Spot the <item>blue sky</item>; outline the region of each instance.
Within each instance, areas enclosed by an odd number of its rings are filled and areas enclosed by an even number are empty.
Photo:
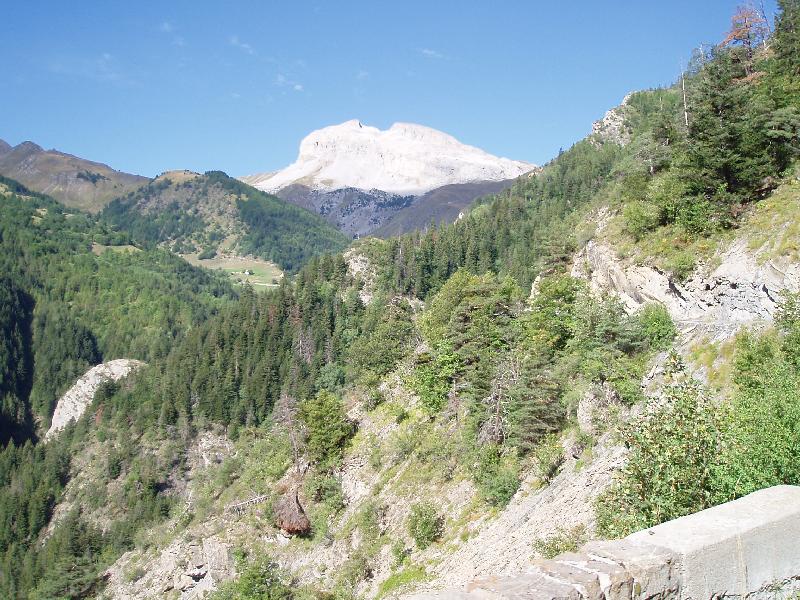
[[[13,144],[27,140],[109,164],[117,169],[152,176],[168,169],[223,170],[234,176],[281,168],[295,159],[300,139],[313,129],[355,118],[384,129],[396,121],[414,122],[440,129],[497,155],[542,163],[585,135],[593,122],[631,90],[672,83],[693,47],[722,39],[738,0],[509,1],[300,2],[165,0],[161,2],[103,1],[75,2],[34,0],[5,3],[0,24],[0,65],[4,83],[0,96],[0,137]]]

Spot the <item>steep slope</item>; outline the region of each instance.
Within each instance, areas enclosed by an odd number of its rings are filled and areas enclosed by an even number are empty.
[[[31,190],[49,195],[70,207],[79,209],[92,213],[98,212],[113,199],[137,189],[149,182],[148,178],[117,171],[104,164],[91,161],[54,150],[45,150],[32,142],[27,141],[13,147],[4,142],[0,145],[0,174],[20,182]]]
[[[798,176],[796,154],[800,7],[789,3],[792,27],[778,26],[768,55],[752,57],[744,48],[718,49],[686,81],[692,118],[687,128],[678,88],[634,93],[587,138],[558,156],[533,178],[518,178],[508,191],[485,200],[451,225],[398,238],[361,240],[342,255],[314,257],[291,280],[264,295],[245,288],[237,301],[204,320],[119,388],[102,388],[82,418],[45,446],[9,445],[0,456],[0,590],[7,596],[199,597],[213,588],[225,587],[218,597],[392,597],[415,585],[464,585],[474,574],[503,575],[528,570],[528,559],[576,548],[586,537],[619,536],[775,484],[800,484],[800,295],[790,292],[797,282]],[[34,224],[60,241],[69,230],[21,199],[16,225]],[[719,386],[696,369],[698,361],[727,372]],[[27,300],[12,288],[3,292],[23,316]],[[681,319],[699,321],[710,339],[697,338]],[[769,296],[787,291],[780,304]]]
[[[403,208],[395,213],[378,228],[373,231],[374,235],[385,238],[399,235],[428,227],[432,223],[452,223],[477,199],[491,194],[495,194],[509,188],[513,185],[513,180],[451,184],[434,189],[414,199],[411,205]]]
[[[167,245],[179,253],[201,252],[212,256],[218,252],[241,256],[252,255],[277,263],[282,269],[295,270],[312,256],[340,250],[348,243],[347,238],[317,215],[231,178],[221,172],[208,172],[202,175],[186,171],[171,171],[163,174],[144,187],[112,202],[102,213],[102,218],[142,243]]]
[[[452,210],[441,210],[441,204],[451,202],[463,208],[483,193],[481,184],[495,192],[497,188],[486,183],[506,181],[536,169],[535,165],[493,156],[477,148],[463,144],[447,134],[420,125],[397,123],[384,131],[352,121],[314,131],[302,140],[297,161],[281,171],[242,177],[243,181],[319,213],[351,235],[372,233],[400,211],[414,212],[418,209],[425,216],[414,219],[400,217],[392,230],[407,231],[421,221],[426,225],[440,213],[442,220],[450,220]],[[454,184],[444,193],[449,200],[426,195],[433,190]]]

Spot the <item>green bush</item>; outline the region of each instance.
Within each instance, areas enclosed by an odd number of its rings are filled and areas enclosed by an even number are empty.
[[[482,498],[491,505],[505,507],[519,488],[519,466],[515,455],[511,454],[503,456],[500,447],[490,444],[479,451],[477,466],[474,475]]]
[[[293,589],[282,581],[278,566],[267,557],[261,557],[250,563],[240,560],[239,568],[241,573],[236,580],[224,583],[211,595],[209,600],[291,600],[295,595]]]
[[[442,348],[432,354],[428,353],[420,354],[417,358],[415,368],[409,382],[409,386],[420,398],[421,403],[429,413],[436,414],[446,405],[449,393],[452,387],[453,378],[458,370],[460,361],[458,355],[442,344]]]
[[[301,404],[299,414],[308,431],[307,448],[310,457],[324,468],[333,466],[341,460],[346,442],[354,434],[354,425],[348,420],[342,399],[327,390],[321,390],[314,397],[307,400]]]
[[[714,485],[713,476],[720,457],[720,444],[725,428],[724,414],[708,397],[704,389],[689,377],[665,388],[665,401],[654,402],[642,420],[628,424],[622,431],[623,441],[629,449],[628,460],[614,484],[597,501],[598,530],[602,536],[621,537],[635,531],[707,508],[712,505]]]
[[[444,531],[444,521],[443,517],[439,515],[435,506],[430,503],[419,503],[412,506],[410,515],[408,521],[408,530],[418,548],[423,549],[427,548],[434,542],[440,539]]]
[[[665,265],[666,269],[677,282],[681,283],[687,280],[689,276],[693,273],[696,265],[696,256],[688,251],[678,251],[669,257]]]
[[[655,350],[665,350],[669,348],[677,334],[677,331],[669,313],[663,305],[655,303],[646,304],[636,315],[640,330],[641,335],[650,347]]]
[[[623,210],[623,216],[626,229],[637,241],[646,233],[656,228],[660,222],[660,209],[656,206],[646,202],[638,201],[633,201],[625,206]]]

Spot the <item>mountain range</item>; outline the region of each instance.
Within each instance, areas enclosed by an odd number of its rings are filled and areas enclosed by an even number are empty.
[[[149,178],[117,171],[105,164],[91,161],[55,150],[45,150],[33,142],[26,141],[12,147],[6,142],[0,139],[0,174],[15,180],[32,190],[49,195],[67,206],[80,209],[92,213],[98,212],[113,199],[124,195],[146,184]]]
[[[800,467],[800,1],[782,2],[775,25],[749,46],[753,11],[736,14],[733,32],[671,86],[631,93],[578,141],[540,168],[494,158],[418,126],[395,126],[385,133],[353,122],[311,135],[292,168],[245,183],[220,172],[171,171],[146,181],[91,215],[0,175],[0,599],[348,600],[617,599],[793,596],[797,592]],[[287,274],[260,289],[183,259],[190,247],[203,253],[236,252],[280,260]],[[352,240],[322,217],[343,219],[364,208],[347,226],[387,234],[389,228],[421,227],[412,234]],[[448,224],[426,229],[425,218],[454,211],[466,191],[476,196],[514,180],[507,190],[482,197]]]
[[[365,125],[357,119],[313,131],[301,141],[297,160],[283,170],[241,177],[246,183],[319,213],[344,232],[354,235],[398,233],[425,226],[431,222],[452,221],[477,197],[505,189],[517,176],[538,170],[537,165],[494,156],[475,147],[464,144],[447,134],[428,127],[407,123],[396,123],[386,130]]]
[[[497,157],[434,129],[416,124],[396,123],[384,131],[353,120],[312,132],[301,141],[298,159],[284,170],[241,177],[241,181],[269,194],[318,214],[349,237],[369,235],[387,236],[424,228],[433,223],[452,222],[477,198],[507,189],[519,175],[538,172],[539,167],[526,162]],[[33,142],[24,142],[14,147],[0,140],[0,174],[20,182],[32,190],[49,195],[68,206],[94,213],[100,212],[114,200],[120,200],[111,211],[118,215],[121,205],[152,215],[154,206],[173,211],[178,206],[181,214],[173,213],[171,219],[191,220],[188,215],[197,212],[221,215],[231,212],[229,202],[220,196],[187,198],[186,190],[194,186],[187,172],[172,171],[154,180],[114,170],[109,166],[54,150],[44,150]],[[160,185],[177,178],[185,185],[181,188]],[[136,204],[131,203],[131,194],[143,189]],[[167,233],[162,233],[160,241],[166,241]]]

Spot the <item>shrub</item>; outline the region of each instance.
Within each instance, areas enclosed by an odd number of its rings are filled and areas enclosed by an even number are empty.
[[[442,343],[442,348],[434,354],[424,353],[419,356],[412,376],[409,381],[409,386],[420,398],[422,404],[428,412],[434,414],[439,412],[446,405],[453,380],[459,366],[459,356]]]
[[[646,305],[640,310],[636,316],[639,326],[641,335],[646,341],[650,348],[657,350],[667,350],[678,333],[669,313],[665,307],[660,304],[652,303]]]
[[[670,256],[665,265],[666,269],[677,282],[685,282],[693,272],[696,264],[696,258],[694,254],[688,251],[679,251]]]
[[[220,588],[210,596],[210,600],[291,600],[294,596],[292,588],[282,582],[278,566],[267,557],[262,557],[248,564],[241,560],[239,568],[241,573],[237,580],[222,584]]]
[[[548,483],[554,478],[564,461],[564,450],[558,434],[550,434],[543,439],[536,447],[533,452],[533,455],[538,475],[544,483]]]
[[[430,546],[434,542],[440,539],[444,530],[444,521],[443,517],[439,515],[434,505],[430,503],[419,503],[412,506],[410,515],[408,521],[408,529],[411,536],[419,549],[424,549]]]
[[[576,552],[588,539],[586,528],[584,525],[578,525],[569,529],[562,529],[548,537],[534,541],[533,547],[536,552],[546,559],[551,559],[565,552]]]
[[[620,537],[644,528],[707,508],[712,505],[713,485],[713,474],[719,459],[720,443],[725,426],[723,414],[708,398],[703,387],[690,379],[666,387],[664,401],[655,402],[641,421],[632,423],[623,429],[622,438],[629,450],[628,461],[615,482],[597,501],[598,532],[607,537]]]
[[[203,260],[213,259],[217,254],[216,247],[208,247],[201,252],[198,256],[198,259]]]
[[[341,460],[345,444],[354,432],[354,426],[347,418],[343,402],[339,397],[326,390],[321,390],[314,397],[307,400],[301,404],[299,414],[308,431],[307,449],[311,459],[319,463],[323,468],[333,466]]]
[[[474,475],[481,495],[485,501],[494,506],[506,506],[519,488],[519,465],[514,454],[503,456],[498,446],[491,445],[484,448],[479,451],[477,467]]]
[[[635,201],[626,205],[623,211],[626,230],[638,241],[643,235],[657,227],[660,221],[660,209],[656,206],[645,202]]]

